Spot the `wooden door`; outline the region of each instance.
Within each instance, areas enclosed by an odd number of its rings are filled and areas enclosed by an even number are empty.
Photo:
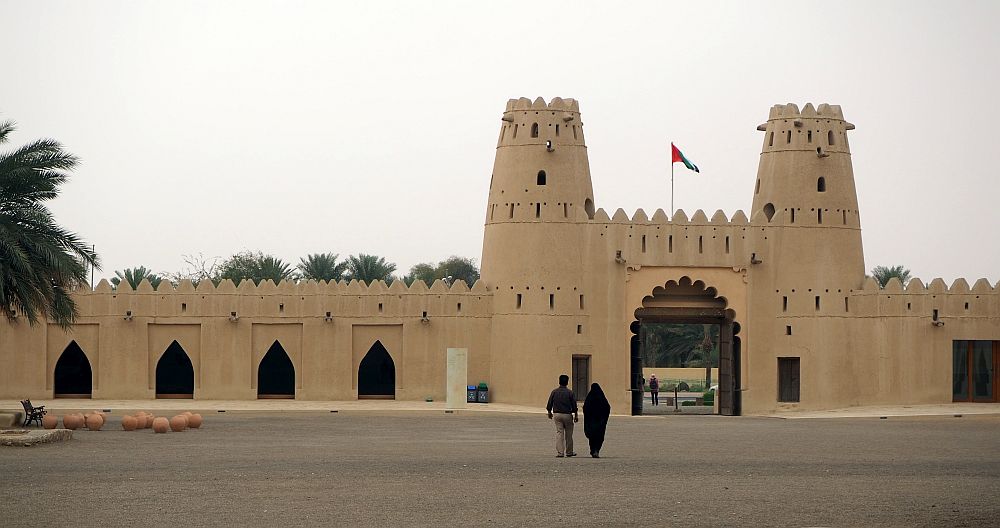
[[[590,369],[590,356],[573,356],[572,361],[572,389],[575,397],[578,402],[582,402],[586,397],[589,391],[590,379],[589,373]]]

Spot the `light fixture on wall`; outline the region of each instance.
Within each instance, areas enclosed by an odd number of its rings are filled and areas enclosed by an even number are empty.
[[[553,146],[552,145],[552,141],[550,140],[546,140],[546,148],[548,152],[553,152],[554,150]]]
[[[625,258],[623,258],[621,250],[616,250],[615,258],[615,262],[619,264],[624,264],[627,262]]]
[[[750,263],[756,265],[754,264],[759,264],[763,262],[759,257],[757,257],[756,253],[752,253],[751,256]]]
[[[939,319],[939,313],[938,309],[933,309],[932,314],[932,320],[931,322],[933,326],[938,327],[942,327],[945,323]]]
[[[131,321],[133,318],[132,312],[131,310],[127,310],[125,314],[124,319],[126,321]]]
[[[421,320],[420,318],[421,323],[425,324],[429,324],[430,321],[425,310],[424,312],[423,310]]]
[[[240,319],[236,311],[232,311],[230,314],[229,319],[232,322],[236,322]]]
[[[324,320],[327,322],[332,322],[333,320],[332,313],[329,311],[328,310],[325,314],[325,316]]]

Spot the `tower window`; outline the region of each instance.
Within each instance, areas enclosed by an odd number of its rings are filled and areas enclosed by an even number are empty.
[[[768,145],[769,147],[773,146],[774,137],[774,133],[772,130],[769,135],[769,140]]]
[[[725,253],[728,254],[730,253],[730,237],[726,235],[725,240]]]
[[[579,297],[579,305],[581,310],[585,309],[584,308],[584,296],[582,293]]]
[[[788,300],[787,296],[783,296],[782,299],[782,308],[783,312],[787,311],[788,305]]]
[[[847,216],[847,212],[845,209],[842,213],[843,219],[843,224],[846,225],[847,221],[846,214]]]
[[[792,326],[788,325],[786,327],[786,334],[787,336],[791,336],[792,334]]]
[[[383,303],[378,303],[378,309],[379,313],[382,313],[383,311]]]
[[[673,236],[669,234],[668,239],[668,252],[671,253],[673,252]]]
[[[794,207],[790,209],[791,213],[790,214],[790,223],[794,223],[795,221],[795,209]]]
[[[520,309],[522,305],[522,294],[518,293],[517,295],[516,293],[516,309]]]
[[[509,207],[509,218],[512,219],[513,219],[514,215],[514,205],[512,202]]]
[[[825,177],[819,177],[817,181],[817,192],[825,192],[826,188]]]
[[[567,203],[563,203],[564,214],[565,215],[563,216],[568,218],[568,205]]]
[[[844,299],[844,304],[845,312],[848,312],[849,310],[849,299],[850,298],[846,297]]]
[[[282,303],[280,304],[279,305],[279,313],[283,313],[284,311],[284,304]]]
[[[769,223],[771,221],[775,213],[775,208],[772,203],[768,203],[764,205],[763,211]]]
[[[537,174],[536,183],[537,185],[542,186],[546,185],[546,173],[544,170],[540,170]]]
[[[577,129],[576,125],[573,125],[572,130],[573,128],[573,135],[575,141],[577,138]]]
[[[698,239],[698,248],[699,254],[703,253],[703,236],[699,236]]]
[[[807,133],[807,141],[810,143],[812,143],[812,132],[810,129]]]
[[[759,194],[760,186],[760,179],[757,179],[755,189],[755,194]]]
[[[554,309],[554,294],[550,294],[549,297],[549,305],[550,309]]]
[[[512,139],[516,139],[518,130],[518,126],[516,123],[514,126],[512,137]]]
[[[540,218],[540,211],[541,203],[536,203],[536,218]]]
[[[458,302],[460,303],[457,303],[457,312],[461,312],[462,310],[462,303]]]
[[[187,304],[185,303],[181,303],[181,310],[182,312],[186,312],[187,306]]]
[[[834,143],[834,134],[832,130],[828,131],[828,145],[833,147]]]
[[[561,125],[557,124],[555,126],[555,134],[558,138],[560,130],[560,126]]]
[[[537,123],[533,123],[531,129],[531,137],[533,138],[537,138],[539,134],[538,125]]]
[[[817,222],[818,224],[822,224],[823,222],[822,209],[817,209]]]
[[[644,253],[646,252],[646,235],[642,235],[641,240],[641,252]]]
[[[787,131],[786,139],[786,143],[790,144],[791,142],[792,135],[792,131],[790,130]]]
[[[815,310],[820,310],[820,296],[815,296]]]

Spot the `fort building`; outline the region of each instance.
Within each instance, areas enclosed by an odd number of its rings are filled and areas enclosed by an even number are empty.
[[[350,400],[358,398],[445,399],[447,348],[468,348],[468,383],[488,382],[492,401],[541,406],[559,374],[569,373],[580,397],[592,381],[601,382],[617,414],[632,409],[642,375],[644,326],[664,322],[719,324],[718,401],[721,414],[756,414],[870,405],[997,401],[996,377],[1000,338],[1000,284],[911,280],[905,287],[894,278],[883,288],[865,275],[860,216],[847,134],[855,128],[835,105],[775,105],[762,125],[763,143],[750,213],[636,211],[633,215],[596,208],[581,115],[575,99],[510,99],[502,116],[485,217],[481,280],[476,283],[351,283],[283,282],[161,283],[157,290],[145,281],[134,291],[124,281],[114,290],[106,281],[74,291],[81,315],[68,330],[53,323],[0,322],[0,398],[48,399],[53,397],[243,399],[283,397],[307,400]]]

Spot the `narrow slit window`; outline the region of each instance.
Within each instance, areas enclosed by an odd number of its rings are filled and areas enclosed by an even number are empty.
[[[585,305],[584,304],[584,296],[582,293],[579,297],[579,305],[581,310],[583,310]]]
[[[641,252],[644,253],[646,252],[646,235],[642,235],[641,240]]]
[[[808,143],[812,143],[812,132],[810,129],[807,133],[807,139]]]
[[[522,305],[522,294],[518,293],[517,295],[516,293],[516,309],[520,309]]]
[[[671,253],[673,252],[673,236],[669,234],[668,239],[668,252]]]
[[[911,310],[911,303],[908,302],[906,306],[908,311]]]
[[[725,240],[725,253],[728,254],[730,253],[730,237],[726,235]]]
[[[557,124],[555,126],[555,134],[558,138],[560,131],[560,126],[561,125]]]
[[[462,310],[462,303],[460,302],[458,303],[457,304],[457,312],[461,312]]]
[[[828,130],[828,145],[833,147],[834,143],[834,133],[831,129],[829,132]]]
[[[282,303],[280,304],[279,305],[279,313],[283,313],[284,311],[284,304]]]
[[[967,302],[965,303],[964,304],[964,308],[965,310],[969,310],[969,303]]]
[[[760,179],[757,179],[755,189],[755,194],[759,194],[760,186]]]
[[[539,132],[538,125],[537,123],[533,123],[531,127],[531,136],[532,138],[536,138],[539,136]]]
[[[576,330],[577,330],[577,334],[582,334],[582,325],[579,325],[578,323]]]
[[[794,207],[790,209],[791,213],[790,214],[790,223],[794,223],[795,221],[795,209]]]
[[[791,336],[792,334],[792,326],[788,325],[786,325],[786,334],[787,336]]]
[[[768,146],[771,147],[773,146],[774,136],[774,132],[772,131],[769,136],[769,141]]]
[[[573,125],[573,135],[575,141],[577,138],[577,129],[576,125]]]
[[[844,304],[845,312],[849,312],[849,299],[850,298],[846,297],[844,299]]]
[[[788,300],[787,296],[783,296],[782,299],[782,308],[783,312],[786,312],[788,307]]]
[[[554,294],[549,294],[549,304],[550,310],[553,309],[554,309]]]
[[[536,203],[536,209],[535,214],[536,212],[536,218],[540,218],[540,211],[541,203]]]
[[[845,209],[842,213],[843,219],[843,224],[846,225],[847,221],[847,212]]]
[[[542,186],[547,185],[546,180],[547,176],[545,171],[544,170],[540,170],[537,174],[536,183],[537,185]]]
[[[509,207],[509,218],[513,219],[514,215],[514,205],[512,202]]]
[[[518,130],[518,126],[516,123],[514,126],[512,137],[512,139],[516,139]]]
[[[826,190],[826,186],[825,177],[819,177],[817,181],[817,192],[825,192]]]
[[[378,303],[378,309],[379,313],[382,313],[383,311],[383,303]]]
[[[820,309],[820,296],[815,296],[815,310],[819,311]]]
[[[568,205],[567,203],[563,203],[564,217],[568,218]]]
[[[505,125],[502,127],[500,140],[501,142],[505,139],[505,135],[507,128],[507,126]]]
[[[490,220],[493,220],[495,216],[495,214],[496,204],[493,204],[491,208],[490,216]]]
[[[823,213],[822,209],[817,209],[817,220],[818,224],[822,224],[823,222]]]
[[[182,312],[186,312],[187,306],[187,304],[185,303],[181,303],[181,310]]]
[[[792,133],[791,129],[787,131],[786,139],[786,143],[789,144],[791,143]]]
[[[703,236],[699,236],[698,239],[698,248],[699,254],[703,253]]]

